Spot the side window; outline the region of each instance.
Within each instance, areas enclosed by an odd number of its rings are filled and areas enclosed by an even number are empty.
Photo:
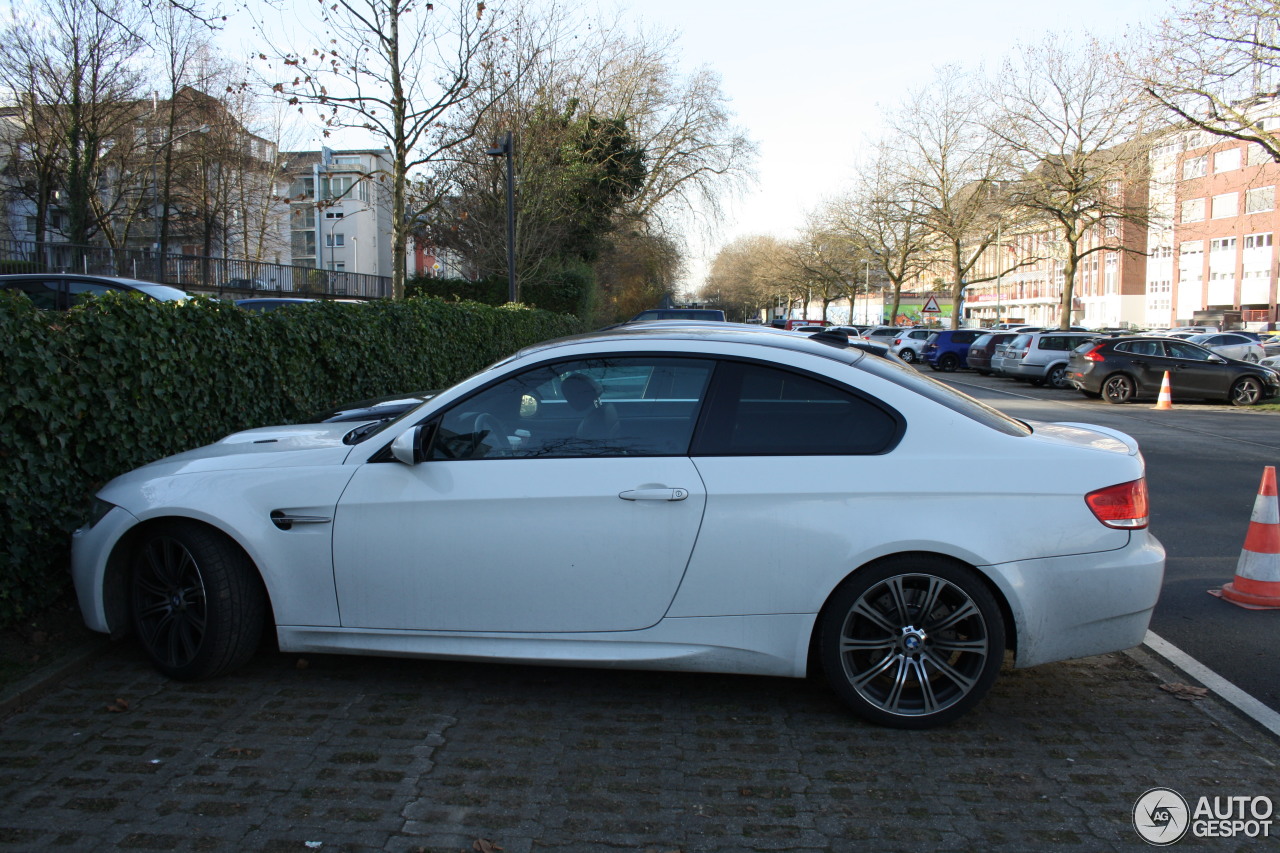
[[[1208,360],[1210,353],[1195,346],[1175,341],[1170,341],[1165,343],[1169,356],[1171,357],[1185,360],[1204,361]]]
[[[694,455],[857,455],[878,454],[892,450],[901,434],[899,418],[891,410],[853,393],[799,373],[763,365],[728,362],[719,367],[710,409],[695,444]]]
[[[121,289],[103,283],[97,282],[78,280],[72,280],[67,281],[70,301],[74,304],[84,294],[99,295]]]
[[[686,454],[714,365],[710,360],[654,356],[591,359],[544,365],[504,380],[456,404],[441,416],[430,458],[436,459],[529,458],[565,458],[615,456],[661,456]]]
[[[49,281],[38,279],[22,279],[7,281],[3,285],[5,290],[14,290],[25,293],[37,309],[53,310],[65,307],[59,304],[58,281]]]

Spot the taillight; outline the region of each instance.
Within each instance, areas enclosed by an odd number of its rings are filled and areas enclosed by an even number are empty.
[[[1121,529],[1139,529],[1148,527],[1149,515],[1148,495],[1145,478],[1101,489],[1088,493],[1085,497],[1086,503],[1100,522],[1109,527]]]
[[[1105,360],[1104,356],[1100,355],[1099,352],[1102,348],[1101,343],[1083,355],[1083,359],[1093,362],[1102,362]]]
[[[902,338],[896,338],[893,343],[894,346],[899,346],[902,344],[903,340]]]

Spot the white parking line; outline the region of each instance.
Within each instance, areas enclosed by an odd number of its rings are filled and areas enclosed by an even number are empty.
[[[1172,644],[1148,630],[1144,639],[1144,645],[1221,697],[1274,734],[1280,737],[1280,714],[1222,677]]]

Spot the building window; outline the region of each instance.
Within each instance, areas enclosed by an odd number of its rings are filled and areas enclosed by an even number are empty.
[[[1246,235],[1244,239],[1244,249],[1250,249],[1271,247],[1273,244],[1273,233],[1258,234]]]
[[[1212,200],[1211,214],[1213,219],[1228,218],[1237,215],[1238,209],[1238,193],[1227,193],[1220,195],[1214,196]]]
[[[1272,211],[1275,207],[1275,186],[1266,186],[1247,190],[1245,196],[1245,213],[1253,213]]]
[[[1184,160],[1183,165],[1182,176],[1184,180],[1204,177],[1206,173],[1206,168],[1207,158],[1204,154],[1200,156]]]
[[[1241,164],[1241,155],[1239,146],[1230,149],[1218,152],[1214,154],[1214,172],[1219,173],[1239,169]]]
[[[325,243],[326,247],[345,247],[345,241],[344,234],[340,233],[329,233],[325,235]]]
[[[1247,162],[1249,166],[1262,165],[1273,161],[1269,152],[1261,145],[1255,143],[1250,145],[1247,150]]]
[[[1199,199],[1190,199],[1182,202],[1181,207],[1181,214],[1180,221],[1184,223],[1189,222],[1202,221],[1205,217],[1205,199],[1201,198]]]
[[[1117,218],[1109,217],[1104,220],[1104,235],[1107,237],[1115,237],[1119,235],[1119,222]]]
[[[1230,252],[1234,253],[1236,244],[1236,238],[1234,237],[1212,239],[1210,242],[1210,249],[1211,253],[1224,252]]]
[[[344,212],[341,210],[330,210],[325,212],[325,219],[332,220],[339,220],[344,218]]]

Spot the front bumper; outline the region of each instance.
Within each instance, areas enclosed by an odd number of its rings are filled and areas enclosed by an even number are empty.
[[[72,536],[72,576],[79,606],[87,627],[95,631],[109,633],[111,629],[108,621],[106,602],[106,578],[108,562],[115,545],[126,532],[138,523],[137,517],[117,506],[110,509],[94,526],[77,529]]]

